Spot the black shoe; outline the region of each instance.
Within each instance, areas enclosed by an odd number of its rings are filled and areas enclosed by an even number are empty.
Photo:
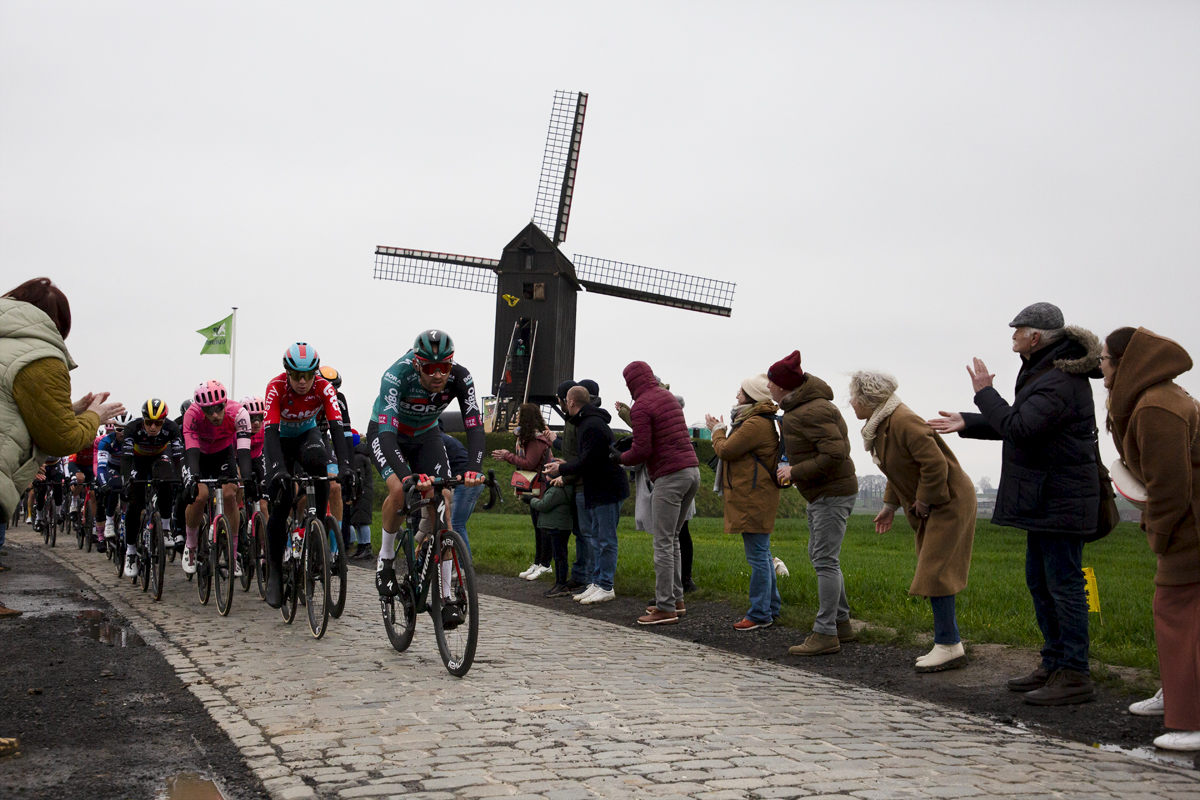
[[[1044,686],[1027,693],[1024,698],[1025,703],[1042,706],[1057,706],[1083,703],[1093,701],[1096,697],[1096,692],[1089,674],[1067,669],[1060,669],[1052,673]]]
[[[1041,688],[1046,685],[1051,676],[1051,672],[1043,666],[1039,666],[1038,668],[1028,675],[1021,677],[1007,680],[1007,687],[1011,690],[1017,692],[1030,692]]]
[[[579,582],[572,579],[565,584],[565,586],[568,592],[573,594],[578,591],[587,587],[588,583]]]
[[[348,559],[352,560],[361,558],[363,551],[363,545],[360,543],[355,546],[355,550],[349,556],[348,554]]]
[[[393,566],[393,559],[385,559],[376,573],[375,580],[376,587],[378,592],[381,597],[395,597],[399,592],[399,588]]]
[[[280,608],[282,604],[281,577],[281,567],[273,565],[270,569],[267,580],[266,589],[266,601],[269,606],[276,609]]]
[[[451,630],[457,627],[464,622],[464,617],[461,610],[457,604],[451,604],[449,605],[444,605],[441,612],[443,628],[445,630]]]
[[[543,596],[549,598],[553,598],[567,596],[572,593],[566,584],[555,584],[552,588],[545,592]]]
[[[683,581],[682,586],[685,593],[693,592],[698,588],[696,584],[689,578]]]

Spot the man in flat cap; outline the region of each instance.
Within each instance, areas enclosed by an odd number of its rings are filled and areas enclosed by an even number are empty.
[[[1092,701],[1096,695],[1089,673],[1088,611],[1081,562],[1084,536],[1097,531],[1100,493],[1096,461],[1096,420],[1090,378],[1099,378],[1101,343],[1092,332],[1065,324],[1060,308],[1041,301],[1023,309],[1011,322],[1013,349],[1023,359],[1011,405],[992,387],[993,377],[978,357],[969,368],[979,414],[939,412],[941,417],[928,423],[938,433],[958,432],[961,437],[1003,440],[1003,462],[992,523],[1027,531],[1026,578],[1044,643],[1041,665],[1030,675],[1007,681],[1009,690],[1025,693],[1026,702],[1037,705],[1063,705]]]

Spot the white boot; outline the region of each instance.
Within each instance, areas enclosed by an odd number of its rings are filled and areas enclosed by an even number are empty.
[[[936,672],[960,667],[965,665],[966,661],[964,646],[960,642],[952,645],[935,644],[930,652],[918,659],[915,664],[916,671],[920,673]]]

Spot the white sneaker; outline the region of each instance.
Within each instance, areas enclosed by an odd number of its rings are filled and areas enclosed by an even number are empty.
[[[113,520],[110,518],[105,522],[104,533],[104,537],[109,540],[116,540],[116,532]]]
[[[535,580],[548,572],[552,571],[550,567],[539,565],[535,565],[534,569],[525,576],[525,579],[531,581]]]
[[[790,574],[784,562],[780,558],[776,557],[773,560],[773,566],[777,577],[788,577]]]
[[[539,569],[539,565],[535,563],[530,565],[525,571],[519,573],[519,577],[524,579],[528,579],[531,574],[538,569]]]
[[[1200,731],[1175,731],[1161,735],[1154,740],[1154,745],[1158,748],[1181,751],[1200,751]]]
[[[600,588],[595,584],[589,584],[581,593],[574,595],[572,599],[577,602],[581,602],[588,596]]]
[[[196,574],[196,552],[194,548],[185,548],[181,561],[183,571],[188,574]]]
[[[137,576],[137,558],[136,554],[127,554],[124,575],[127,578],[133,578]]]
[[[597,587],[596,591],[581,601],[582,604],[594,604],[609,601],[614,599],[616,595],[614,590],[607,590]]]
[[[963,666],[966,660],[964,647],[961,642],[951,645],[935,644],[930,652],[916,660],[915,667],[917,672],[936,672]]]
[[[1135,702],[1128,707],[1131,714],[1143,716],[1155,716],[1164,715],[1163,691],[1160,688],[1153,697],[1142,701]]]

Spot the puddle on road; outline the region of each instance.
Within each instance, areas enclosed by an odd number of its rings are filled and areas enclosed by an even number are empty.
[[[167,779],[166,788],[156,795],[155,800],[225,800],[224,796],[218,788],[212,781],[194,773],[181,773]]]
[[[145,646],[146,642],[138,635],[132,631],[109,621],[104,617],[104,612],[97,610],[87,610],[79,613],[75,616],[85,624],[77,630],[78,635],[85,636],[110,646],[130,647],[139,646]]]

